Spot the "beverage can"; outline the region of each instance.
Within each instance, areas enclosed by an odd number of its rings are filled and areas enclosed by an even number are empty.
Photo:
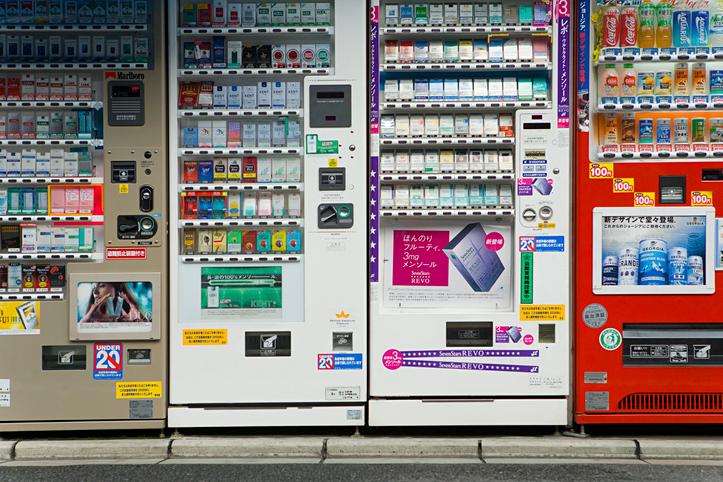
[[[693,118],[691,122],[691,142],[696,143],[701,143],[705,142],[706,122],[706,118]]]
[[[655,74],[655,94],[664,96],[671,95],[671,92],[673,75],[671,71],[660,71]]]
[[[717,117],[710,119],[710,130],[709,139],[711,143],[719,143],[723,142],[723,118]]]
[[[676,118],[674,121],[674,143],[679,144],[689,144],[689,139],[688,118],[683,118]]]
[[[603,47],[609,48],[618,46],[620,42],[620,35],[621,31],[620,24],[620,8],[616,6],[609,6],[604,9],[603,18]]]
[[[620,24],[621,28],[620,39],[620,47],[634,47],[637,43],[638,22],[637,9],[631,6],[627,6],[622,8],[620,15]]]
[[[621,128],[621,143],[635,144],[635,115],[632,113],[624,113],[622,117]]]
[[[604,144],[611,145],[616,145],[619,143],[618,120],[617,114],[605,114],[605,133]]]
[[[703,258],[700,256],[689,256],[687,261],[687,285],[704,285],[704,267]]]
[[[675,71],[674,94],[680,96],[689,96],[689,76],[688,63],[683,62],[676,64]]]
[[[670,144],[671,140],[670,119],[668,118],[657,118],[656,121],[656,144]]]
[[[656,74],[651,72],[638,72],[638,95],[642,96],[649,95],[653,95],[655,87],[655,78]]]
[[[618,257],[613,255],[605,257],[603,261],[602,282],[602,286],[613,286],[618,284],[618,271],[619,267],[618,262]]]
[[[683,247],[673,247],[668,252],[668,284],[673,285],[687,285],[688,256],[687,249]]]
[[[707,77],[707,71],[705,63],[697,63],[693,65],[692,72],[692,91],[693,95],[706,95],[708,90]]]
[[[638,122],[638,142],[641,144],[653,144],[653,118],[641,118]]]
[[[667,262],[667,241],[660,239],[644,239],[639,242],[639,285],[663,285],[667,283],[667,273],[668,269]]]
[[[639,258],[639,250],[635,247],[625,247],[620,250],[618,254],[618,285],[638,285]]]

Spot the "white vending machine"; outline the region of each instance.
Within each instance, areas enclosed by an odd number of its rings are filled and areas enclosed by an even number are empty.
[[[453,2],[416,4],[376,1],[371,12],[371,75],[370,230],[370,385],[369,424],[373,426],[438,425],[566,425],[569,419],[570,369],[570,228],[571,154],[569,129],[570,17],[568,0],[554,2],[493,0],[489,2]]]
[[[170,132],[170,150],[177,153],[177,162],[171,162],[171,273],[170,343],[171,349],[169,427],[364,425],[365,418],[367,321],[366,284],[367,175],[366,54],[366,5],[356,0],[337,0],[333,2],[171,2],[171,96],[176,98],[169,113],[178,126]]]

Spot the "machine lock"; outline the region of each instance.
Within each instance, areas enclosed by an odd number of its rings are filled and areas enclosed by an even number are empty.
[[[344,203],[335,203],[333,204],[321,204],[318,208],[318,227],[321,229],[350,229],[353,225],[353,205]]]

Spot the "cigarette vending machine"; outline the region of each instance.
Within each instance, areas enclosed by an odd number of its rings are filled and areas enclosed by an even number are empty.
[[[366,186],[365,4],[357,0],[326,2],[223,2],[171,2],[171,117],[178,126],[170,132],[170,145],[178,160],[171,167],[173,220],[171,226],[171,388],[170,427],[364,425],[366,393]]]
[[[569,98],[570,13],[567,1],[477,2],[416,3],[374,2],[371,12],[371,106],[372,150],[370,166],[370,386],[369,421],[370,425],[562,425],[567,424],[569,387],[569,317],[570,185]]]
[[[575,418],[578,423],[703,423],[722,422],[723,406],[723,324],[719,314],[722,260],[719,223],[715,209],[723,197],[723,43],[723,6],[713,2],[659,2],[600,4],[579,3],[576,228],[576,397]]]
[[[4,2],[0,24],[0,431],[130,428],[162,428],[165,424],[166,410],[165,287],[167,263],[166,226],[166,143],[164,39],[165,2],[133,1],[87,2],[50,0],[41,2]]]

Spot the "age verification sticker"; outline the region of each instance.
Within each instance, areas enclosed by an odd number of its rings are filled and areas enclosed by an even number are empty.
[[[123,378],[123,349],[121,343],[94,343],[94,361],[93,378],[96,380],[118,380]]]
[[[142,399],[161,398],[162,394],[162,382],[158,381],[150,381],[146,382],[116,382],[116,399]]]

